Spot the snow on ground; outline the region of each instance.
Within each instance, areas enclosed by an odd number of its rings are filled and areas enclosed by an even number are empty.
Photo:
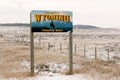
[[[66,75],[68,76],[64,75],[59,75],[57,76],[40,76],[42,77],[39,76],[35,78],[31,79],[34,80],[88,80],[90,78],[85,78],[85,76],[79,75]]]
[[[98,59],[105,60],[107,60],[108,51],[107,50],[109,47],[110,51],[110,60],[114,59],[113,58],[117,60],[120,65],[120,45],[119,39],[120,41],[120,31],[116,30],[88,30],[80,30],[82,29],[74,31],[73,36],[73,43],[76,44],[77,44],[76,53],[74,54],[79,54],[83,56],[84,50],[84,46],[86,46],[85,49],[86,57],[89,58],[95,58],[95,47],[97,47],[97,53]],[[0,80],[101,80],[103,79],[100,79],[100,75],[96,75],[96,76],[94,79],[88,75],[79,74],[69,75],[62,74],[62,72],[68,69],[68,64],[64,63],[57,64],[59,63],[56,62],[52,62],[54,63],[36,64],[35,65],[35,72],[37,73],[35,77],[31,77],[19,78],[15,77],[7,78],[3,78],[5,77],[0,75]],[[49,48],[50,48],[49,52],[52,53],[54,50],[54,53],[58,53],[59,52],[64,53],[62,52],[67,53],[68,50],[67,49],[68,35],[64,34],[65,35],[57,34],[53,35],[47,34],[42,34],[41,32],[41,35],[35,34],[35,47],[37,46],[45,48],[43,50],[43,51],[48,49]],[[24,45],[20,46],[22,49],[26,49],[28,48],[30,44],[29,43],[30,39],[29,41],[29,27],[28,29],[22,28],[17,28],[19,27],[14,28],[14,29],[10,27],[12,29],[6,28],[8,29],[4,28],[0,31],[0,39],[11,42],[21,43],[20,44],[24,43]],[[30,67],[30,65],[29,61],[23,58],[20,64],[22,66],[22,70],[20,69],[22,71],[29,71]],[[76,70],[78,68],[82,65],[76,64],[73,65]],[[6,45],[4,48],[8,49],[11,48],[9,49],[13,48],[14,50],[13,46],[9,45],[9,46],[6,47]],[[60,52],[60,43],[62,43],[62,49]],[[16,72],[19,70],[13,70],[13,72],[16,71]],[[118,79],[110,79],[113,80],[120,80]],[[2,45],[0,48],[3,48],[3,47]],[[48,44],[48,42],[52,42]],[[65,49],[66,51],[66,52],[64,51]],[[74,49],[73,52],[75,51]],[[61,54],[64,55],[66,54]],[[1,64],[3,65],[2,62]],[[15,45],[14,47],[16,47]],[[54,43],[55,42],[57,43]],[[74,45],[73,46],[74,48]]]
[[[32,77],[17,79],[19,78],[14,78],[4,79],[0,79],[3,80],[93,80],[91,77],[83,75],[77,74],[73,74],[75,75],[62,75],[48,76],[40,76]]]

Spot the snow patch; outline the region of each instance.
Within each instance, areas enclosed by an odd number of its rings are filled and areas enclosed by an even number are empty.
[[[48,75],[54,75],[59,74],[66,70],[68,67],[68,65],[64,63],[56,63],[52,62],[54,63],[41,64],[38,64],[35,69],[35,72],[38,73]]]

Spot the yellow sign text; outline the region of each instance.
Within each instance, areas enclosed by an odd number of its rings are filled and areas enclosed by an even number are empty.
[[[70,16],[68,15],[52,15],[40,14],[36,14],[34,15],[36,22],[38,22],[50,20],[57,20],[66,22],[70,22]]]

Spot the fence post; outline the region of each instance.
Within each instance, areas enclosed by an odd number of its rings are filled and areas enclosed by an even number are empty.
[[[84,58],[86,55],[86,46],[84,44]]]
[[[60,42],[60,53],[62,49],[62,44]]]
[[[109,60],[109,47],[108,49],[108,62]]]
[[[75,45],[75,56],[76,54],[76,43]]]
[[[42,43],[43,45],[43,50],[44,48],[44,42]]]
[[[41,45],[40,39],[38,39],[38,44],[40,48],[42,48]]]
[[[50,49],[50,45],[48,41],[48,52]]]
[[[37,47],[38,43],[36,39],[35,42],[35,47]]]
[[[55,42],[54,44],[54,53],[55,51]]]
[[[95,59],[97,59],[97,47],[95,47]]]

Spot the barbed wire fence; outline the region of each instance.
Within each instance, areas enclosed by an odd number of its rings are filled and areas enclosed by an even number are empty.
[[[98,45],[87,45],[73,44],[73,50],[74,56],[79,56],[77,55],[82,56],[89,58],[93,58],[97,60],[97,59],[109,61],[112,60],[120,61],[120,47],[118,46],[111,46],[107,45],[109,46],[102,45],[104,46]],[[56,52],[67,54],[68,52],[68,44],[66,43],[61,43],[63,42],[57,43],[50,41],[43,41],[39,39],[36,39],[34,40],[35,48],[39,48],[40,50],[44,50],[43,49],[49,52],[50,52],[50,51],[55,53]],[[30,42],[29,36],[25,35],[18,35],[17,37],[15,36],[7,36],[3,37],[5,41],[13,42],[17,43],[15,42],[20,43],[25,45],[23,46],[28,46],[29,48]],[[11,47],[16,47],[14,46],[8,46]],[[22,47],[21,45],[20,47]]]

